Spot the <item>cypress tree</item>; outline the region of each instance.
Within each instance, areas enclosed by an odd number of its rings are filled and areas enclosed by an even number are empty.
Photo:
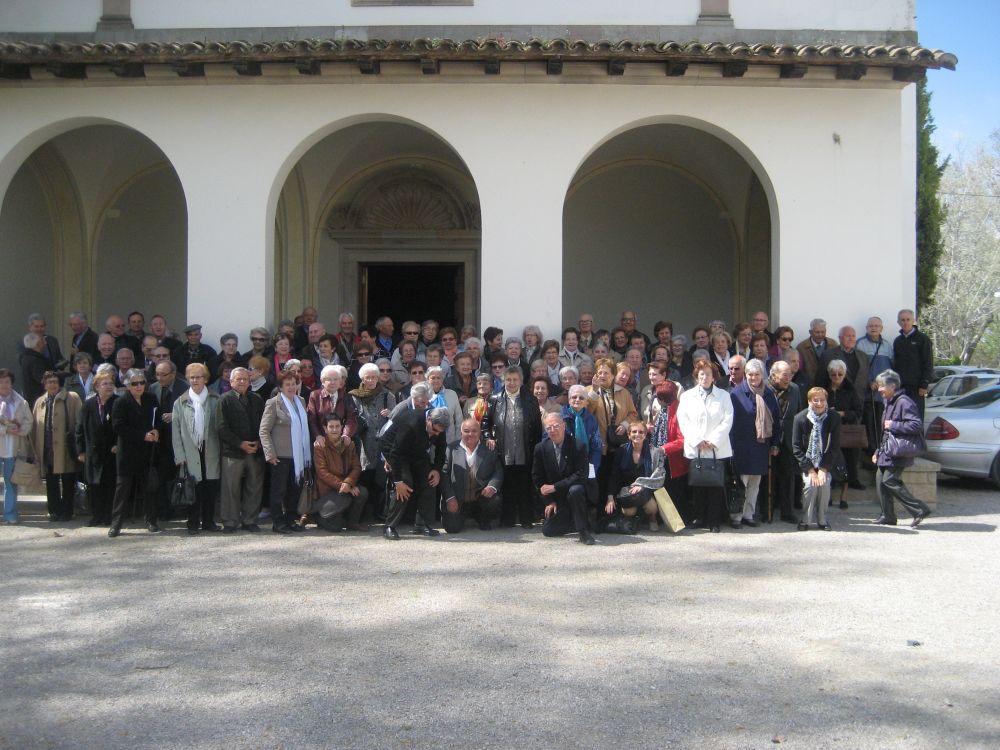
[[[943,250],[942,227],[945,217],[945,207],[941,204],[938,194],[942,174],[947,165],[947,160],[939,163],[939,152],[932,142],[931,137],[936,128],[930,108],[931,95],[926,86],[926,79],[918,83],[917,96],[917,155],[916,234],[916,300],[918,311],[932,301],[937,281],[938,264]]]

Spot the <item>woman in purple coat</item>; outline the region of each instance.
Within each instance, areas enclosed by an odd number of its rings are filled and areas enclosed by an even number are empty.
[[[732,463],[733,473],[739,477],[745,488],[745,498],[742,513],[731,513],[731,525],[738,529],[741,525],[758,526],[755,516],[757,499],[762,477],[769,472],[769,456],[777,455],[781,439],[781,419],[776,398],[773,392],[765,386],[765,364],[759,360],[751,359],[745,365],[745,377],[731,392],[734,414],[730,437],[733,452]]]
[[[913,464],[915,456],[923,447],[922,421],[916,404],[906,393],[900,390],[900,377],[894,370],[886,370],[876,377],[875,382],[885,403],[882,425],[876,425],[883,430],[879,448],[871,458],[877,466],[876,486],[882,512],[875,523],[885,525],[897,525],[894,503],[897,499],[913,517],[911,526],[916,528],[931,512],[930,508],[922,501],[914,497],[901,478],[905,468]]]

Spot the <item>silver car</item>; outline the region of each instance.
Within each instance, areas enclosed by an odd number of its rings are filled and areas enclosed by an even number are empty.
[[[949,375],[944,377],[930,387],[926,400],[926,407],[941,406],[977,388],[1000,383],[1000,374],[991,374],[979,372]]]
[[[926,457],[940,464],[942,472],[959,476],[988,478],[1000,489],[1000,384],[979,388],[942,406],[927,408],[925,416]]]

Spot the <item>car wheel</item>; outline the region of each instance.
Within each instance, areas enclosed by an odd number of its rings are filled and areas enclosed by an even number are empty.
[[[998,452],[993,461],[990,474],[990,478],[996,488],[1000,489],[1000,452]]]

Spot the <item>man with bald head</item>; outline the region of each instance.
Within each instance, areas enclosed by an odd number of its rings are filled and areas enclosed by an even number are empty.
[[[115,351],[125,348],[129,348],[137,359],[142,357],[141,341],[129,335],[126,330],[126,321],[121,315],[113,314],[106,319],[106,332],[111,335],[115,343]]]
[[[866,353],[857,348],[857,337],[856,330],[851,326],[842,326],[838,334],[839,345],[826,350],[820,359],[815,381],[815,385],[829,390],[830,381],[827,369],[830,362],[837,360],[843,361],[847,367],[847,375],[860,399],[864,403],[868,389],[870,359]]]

